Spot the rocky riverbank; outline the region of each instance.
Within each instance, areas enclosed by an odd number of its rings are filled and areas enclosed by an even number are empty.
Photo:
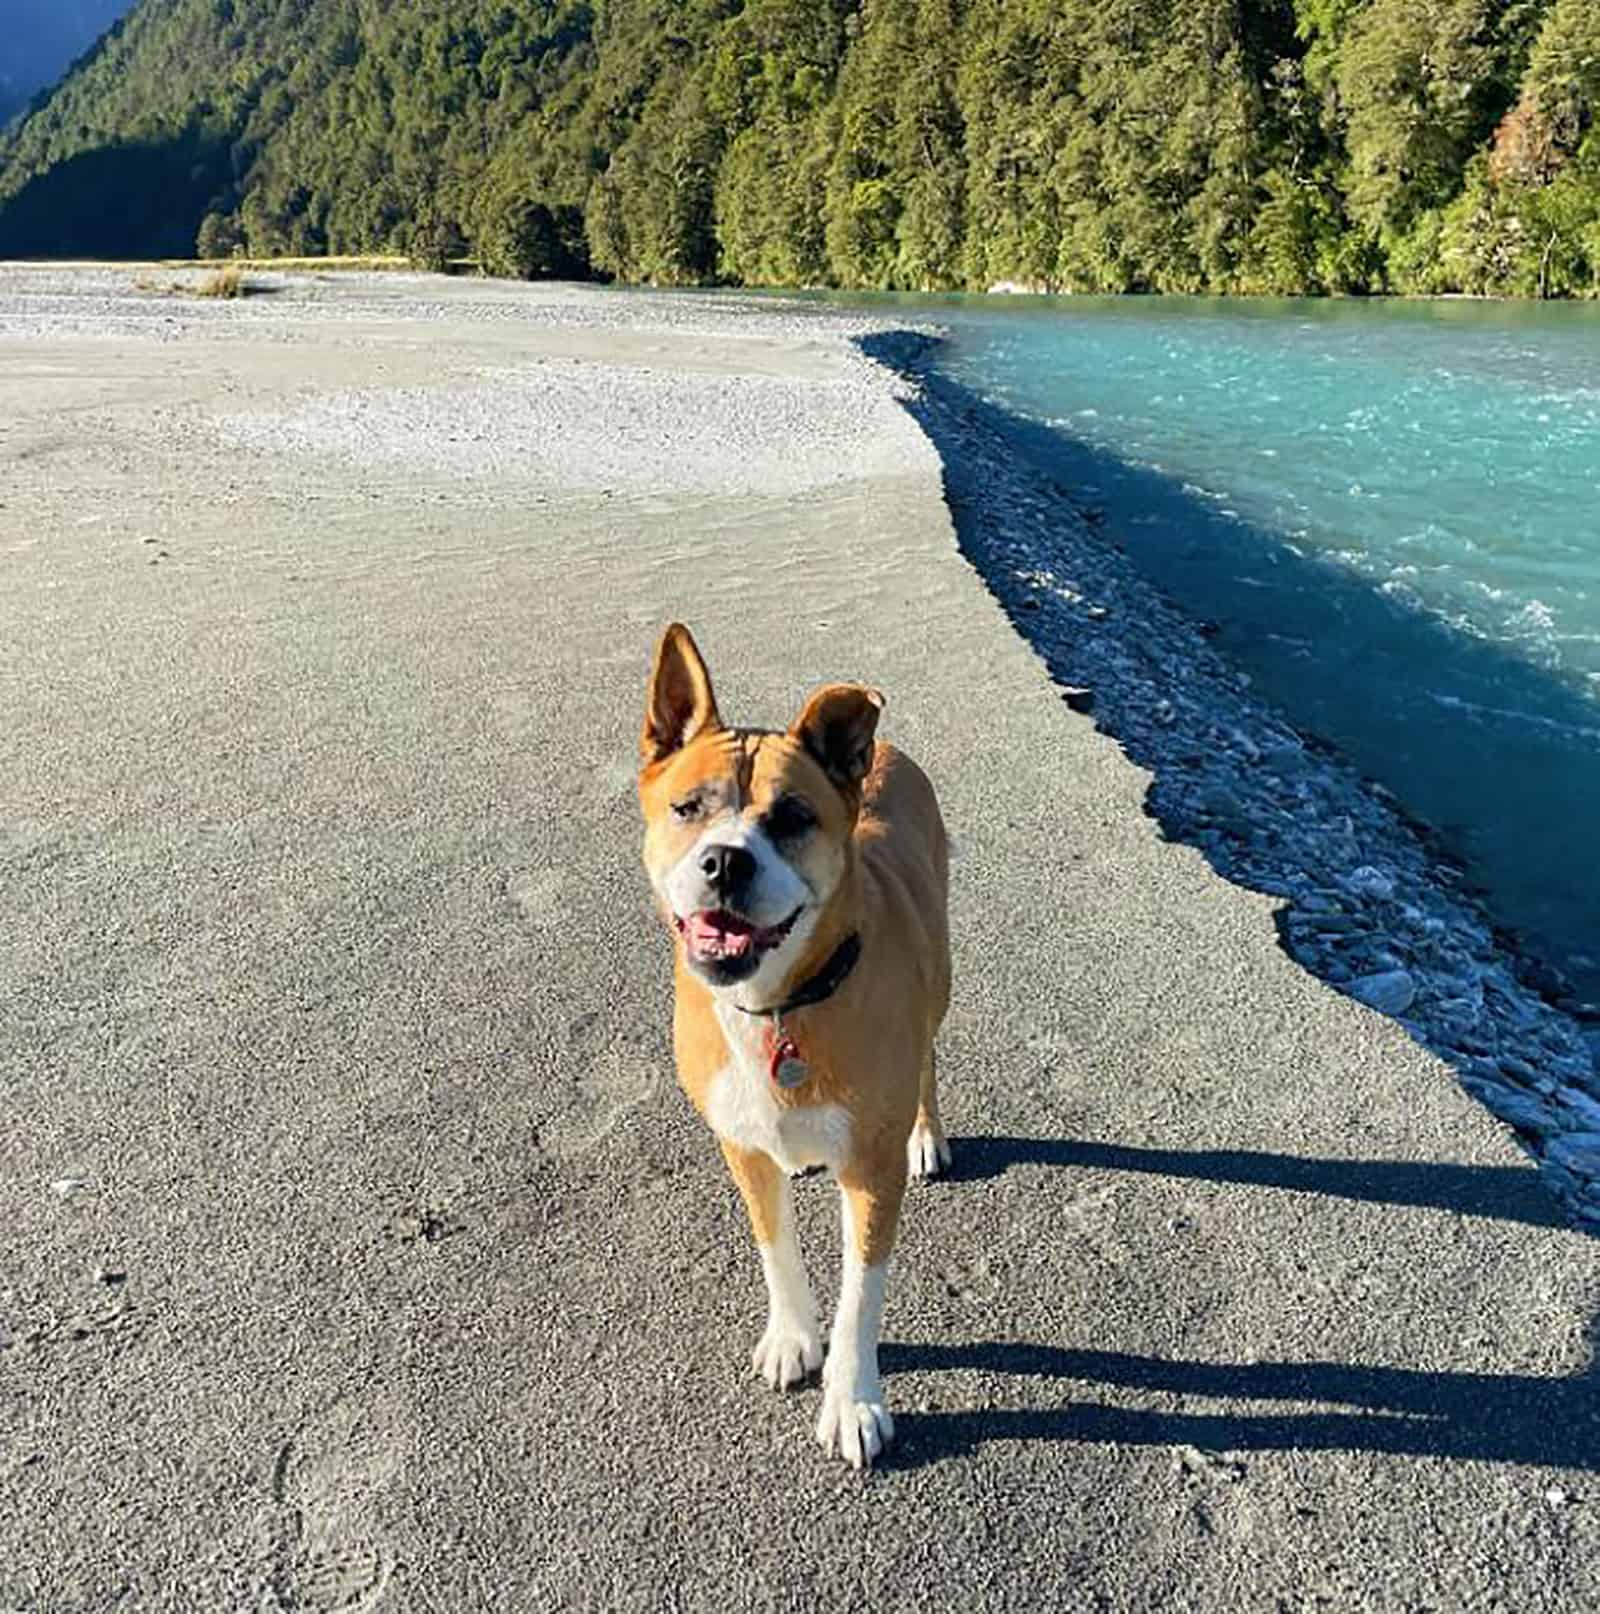
[[[1051,434],[991,403],[938,372],[936,340],[917,332],[860,338],[864,351],[912,383],[906,406],[938,448],[962,548],[1075,708],[1088,712],[1152,778],[1146,806],[1172,840],[1197,846],[1225,879],[1284,900],[1278,928],[1288,954],[1317,977],[1399,1023],[1454,1068],[1464,1088],[1516,1131],[1568,1213],[1582,1225],[1600,1231],[1600,1026],[1587,1025],[1543,995],[1539,965],[1518,956],[1482,909],[1465,878],[1394,798],[1324,745],[1296,731],[1252,691],[1248,677],[1208,644],[1208,629],[1149,582],[1051,470]]]

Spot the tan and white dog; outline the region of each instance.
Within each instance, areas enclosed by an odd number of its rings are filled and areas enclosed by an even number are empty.
[[[720,720],[708,672],[688,629],[673,623],[658,641],[642,736],[639,793],[646,823],[644,861],[676,944],[674,1044],[680,1082],[717,1137],[753,1224],[769,1297],[769,1324],[753,1352],[753,1367],[776,1389],[799,1384],[824,1361],[816,1309],[795,1232],[790,1176],[818,1166],[832,1170],[841,1188],[844,1272],[823,1377],[817,1439],[856,1467],[868,1466],[894,1436],[879,1381],[878,1346],[887,1267],[907,1178],[933,1176],[950,1161],[935,1094],[934,1041],[950,999],[946,837],[932,786],[912,761],[874,737],[883,697],[859,684],[833,684],[816,691],[786,732],[728,728]]]

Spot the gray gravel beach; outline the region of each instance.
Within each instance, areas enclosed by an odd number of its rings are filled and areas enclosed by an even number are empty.
[[[1068,702],[961,553],[913,382],[851,347],[872,322],[718,296],[673,297],[398,276],[257,276],[262,292],[234,304],[137,289],[138,270],[0,268],[0,1609],[1032,1608],[1577,1610],[1600,1603],[1600,1262],[1511,1137],[1404,1028],[1308,975],[1279,945],[1276,899],[1229,883],[1145,813],[1150,777]],[[669,617],[693,625],[730,718],[780,724],[823,679],[861,677],[887,692],[883,731],[927,767],[953,832],[956,995],[940,1059],[957,1172],[912,1197],[890,1286],[883,1361],[900,1444],[866,1479],[827,1462],[809,1436],[816,1391],[780,1398],[747,1372],[763,1309],[759,1270],[718,1151],[671,1081],[669,956],[640,872],[632,766],[650,643]],[[831,1296],[838,1244],[833,1189],[820,1179],[800,1188],[801,1234],[822,1294]]]

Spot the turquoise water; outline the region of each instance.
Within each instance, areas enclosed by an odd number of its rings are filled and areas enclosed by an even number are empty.
[[[1055,431],[1071,496],[1105,513],[1102,530],[1179,601],[1219,626],[1217,641],[1297,725],[1330,741],[1436,830],[1484,890],[1491,914],[1568,974],[1583,997],[1600,1001],[1600,308],[1574,306],[1129,300],[970,300],[937,306],[952,335],[940,366],[975,392]]]

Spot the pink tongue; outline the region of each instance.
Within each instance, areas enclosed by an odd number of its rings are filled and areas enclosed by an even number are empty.
[[[726,913],[699,912],[691,916],[687,922],[686,931],[689,942],[698,952],[739,955],[747,951],[754,942],[755,930],[748,922]]]

